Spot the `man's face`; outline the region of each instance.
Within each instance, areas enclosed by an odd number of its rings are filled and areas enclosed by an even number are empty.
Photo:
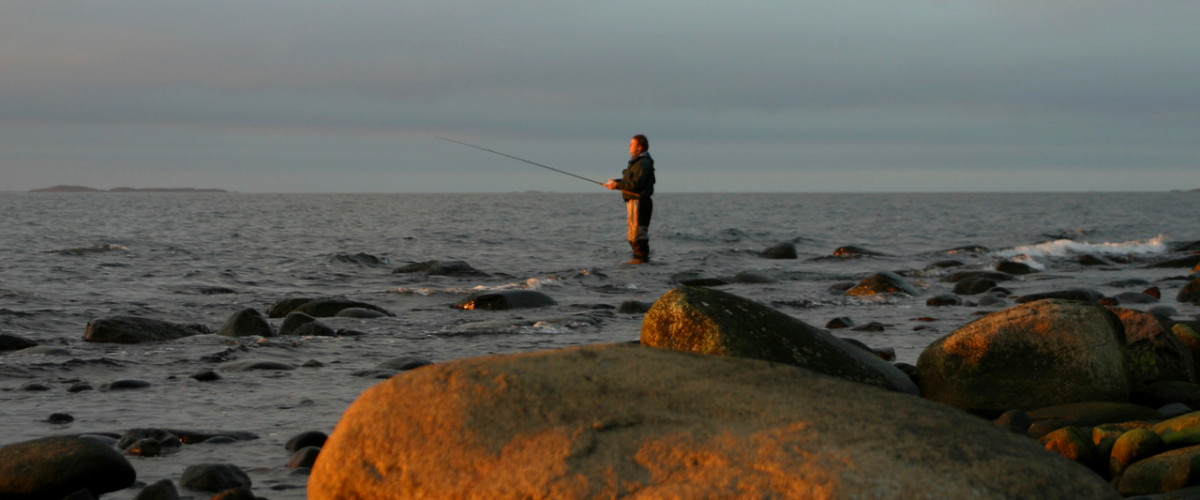
[[[630,156],[634,156],[640,154],[641,150],[640,146],[637,140],[631,138],[629,146],[629,152]]]

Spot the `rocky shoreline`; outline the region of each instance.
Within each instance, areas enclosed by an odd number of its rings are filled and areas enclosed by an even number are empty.
[[[1200,346],[1200,321],[1174,321],[1156,286],[1124,296],[1104,296],[1088,290],[1052,290],[1016,297],[1001,286],[1007,277],[1026,270],[1002,262],[1004,270],[949,274],[955,293],[929,298],[928,304],[946,308],[995,298],[1016,303],[962,326],[926,347],[916,364],[896,363],[890,353],[833,336],[834,321],[820,329],[764,305],[693,282],[668,291],[646,308],[633,303],[628,312],[644,311],[640,344],[606,344],[511,355],[485,356],[434,364],[422,359],[397,359],[370,376],[390,379],[361,394],[336,427],[295,435],[279,453],[281,465],[305,475],[310,498],[437,496],[550,496],[569,499],[605,496],[894,498],[972,496],[984,498],[1200,498],[1200,403],[1196,372]],[[48,437],[0,446],[0,496],[7,498],[90,498],[134,488],[138,499],[270,497],[229,457],[226,462],[189,464],[180,476],[139,483],[131,457],[164,457],[193,444],[234,446],[262,438],[253,432],[138,427],[121,432]],[[329,297],[286,297],[261,313],[251,307],[237,312],[217,329],[128,316],[95,318],[82,335],[86,342],[155,345],[206,334],[229,338],[237,350],[262,339],[316,336],[353,338],[363,333],[326,323],[330,317],[385,318],[394,313],[368,303]],[[547,294],[525,290],[502,290],[477,295],[453,305],[459,309],[536,308],[556,303]],[[913,288],[900,273],[880,273],[843,287],[848,296],[911,294]],[[1194,245],[1182,245],[1165,265],[1192,269],[1175,302],[1200,304],[1200,260]],[[292,365],[214,355],[215,369],[192,374],[195,381],[219,380],[224,372],[294,370]],[[3,334],[0,349],[9,353],[59,349]],[[145,381],[113,380],[100,391],[136,390]],[[70,390],[97,390],[84,381]],[[33,381],[18,390],[39,391]]]

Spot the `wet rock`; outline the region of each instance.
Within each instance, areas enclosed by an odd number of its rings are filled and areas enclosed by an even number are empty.
[[[1038,270],[1027,264],[1014,261],[1002,261],[997,263],[995,267],[996,271],[1011,275],[1025,275],[1039,272]]]
[[[84,382],[80,382],[82,383],[77,383],[68,388],[68,392],[72,393],[76,393],[94,389],[91,384]]]
[[[749,284],[767,284],[777,282],[777,280],[772,277],[765,274],[753,271],[743,271],[734,275],[730,280],[732,283]]]
[[[1153,296],[1140,292],[1124,292],[1110,297],[1114,299],[1120,304],[1149,304],[1156,303],[1160,300]]]
[[[206,382],[220,380],[222,377],[214,371],[210,369],[206,369],[189,376],[197,381]]]
[[[985,279],[997,282],[1010,281],[1017,278],[1010,274],[994,271],[977,271],[961,271],[950,274],[940,279],[941,282],[954,283],[967,279]]]
[[[84,488],[97,496],[129,487],[135,481],[136,473],[131,464],[116,450],[97,441],[75,436],[55,436],[10,444],[0,448],[0,497],[7,499],[21,499],[62,498]]]
[[[296,451],[290,458],[287,464],[288,469],[307,468],[311,468],[315,462],[321,449],[320,447],[309,446]]]
[[[844,258],[855,258],[875,256],[885,256],[886,254],[856,246],[850,245],[840,247],[834,250],[832,254],[833,257]]]
[[[932,307],[957,306],[962,305],[963,301],[958,296],[947,294],[941,294],[927,299],[926,305]]]
[[[988,291],[996,286],[996,282],[990,279],[978,278],[967,278],[957,282],[952,290],[954,294],[963,295],[977,295]]]
[[[1127,363],[1131,381],[1137,385],[1155,381],[1170,380],[1191,382],[1196,379],[1193,355],[1189,347],[1171,331],[1167,329],[1159,319],[1152,314],[1125,308],[1112,307],[1108,308],[1121,320],[1125,331]]]
[[[258,497],[255,496],[249,486],[242,486],[223,491],[214,496],[209,500],[258,500]]]
[[[1177,447],[1195,445],[1200,445],[1200,412],[1193,412],[1159,422],[1150,428],[1162,438],[1164,442],[1172,447]]]
[[[242,486],[251,486],[251,480],[248,475],[235,465],[224,463],[206,463],[188,466],[184,471],[180,481],[180,485],[191,490],[216,493]]]
[[[316,431],[308,431],[297,435],[288,440],[285,445],[285,449],[294,452],[307,447],[322,447],[329,437],[324,432]]]
[[[376,366],[380,369],[393,370],[398,372],[410,370],[433,364],[432,362],[426,359],[407,356],[403,356],[384,361]]]
[[[534,290],[501,290],[476,294],[450,306],[458,309],[471,310],[475,309],[502,310],[521,308],[532,308],[552,306],[558,304],[555,300],[544,293]]]
[[[1086,401],[1033,409],[1026,412],[1033,421],[1052,419],[1061,421],[1067,424],[1081,427],[1092,427],[1107,423],[1137,421],[1157,421],[1163,418],[1161,414],[1152,408],[1136,404],[1105,401]]]
[[[0,333],[0,352],[9,351],[15,351],[34,347],[38,345],[36,342],[16,335]]]
[[[402,274],[419,272],[431,275],[454,276],[487,276],[488,274],[473,268],[467,263],[463,261],[440,261],[432,260],[418,263],[413,263],[393,270],[393,273],[398,273]]]
[[[35,381],[31,381],[23,384],[17,389],[21,391],[32,392],[41,392],[53,390],[50,385],[40,382]]]
[[[934,262],[925,267],[926,270],[938,269],[942,269],[954,267],[960,267],[965,265],[964,261],[953,259],[947,259]]]
[[[994,427],[985,421],[935,403],[819,375],[794,367],[738,358],[703,356],[622,344],[458,360],[397,376],[367,390],[348,408],[314,466],[308,483],[310,499],[355,498],[760,498],[975,498],[1102,499],[1119,498],[1103,479],[1079,465],[1047,453],[1032,440]]]
[[[125,448],[125,453],[132,455],[146,457],[154,457],[162,455],[163,445],[158,441],[151,438],[145,438],[134,442],[129,447]]]
[[[1032,294],[1021,296],[1016,299],[1016,302],[1021,304],[1048,299],[1057,299],[1088,302],[1095,302],[1103,298],[1103,295],[1094,290],[1088,289],[1070,289],[1068,290],[1063,290]]]
[[[1176,297],[1177,302],[1186,303],[1200,304],[1200,279],[1193,279],[1179,291]]]
[[[993,424],[999,427],[1024,436],[1033,422],[1032,418],[1025,412],[1020,410],[1009,410],[1002,414],[993,421]]]
[[[290,312],[285,318],[281,324],[279,330],[279,335],[296,336],[300,336],[305,334],[312,335],[312,329],[302,333],[301,329],[307,325],[314,323],[319,323],[315,318],[307,314],[299,312]],[[329,334],[324,336],[335,336],[331,328],[322,324],[325,329],[329,330]]]
[[[344,252],[340,252],[331,256],[327,259],[331,263],[342,263],[351,264],[368,267],[375,267],[386,266],[390,264],[387,259],[364,253],[349,254]]]
[[[1090,254],[1083,254],[1078,256],[1078,261],[1081,265],[1088,266],[1101,266],[1112,265],[1113,263],[1100,257]]]
[[[254,336],[267,337],[274,336],[274,332],[267,320],[260,312],[252,308],[247,308],[236,312],[220,327],[216,334],[221,336],[238,337]]]
[[[1183,257],[1169,259],[1151,264],[1146,267],[1152,268],[1192,268],[1200,265],[1200,253]]]
[[[853,320],[848,317],[839,317],[828,321],[825,326],[825,328],[830,329],[840,329],[849,328],[853,326],[854,324]]]
[[[181,500],[174,483],[168,479],[162,479],[143,488],[134,498],[134,500]]]
[[[1102,306],[1050,299],[1017,306],[987,315],[934,342],[923,350],[917,364],[922,395],[929,399],[971,411],[996,414],[1012,409],[1029,409],[1083,401],[1104,401],[1125,402],[1129,399],[1130,385],[1124,363],[1124,343],[1123,326],[1115,315]]]
[[[846,294],[852,296],[864,296],[882,294],[904,293],[913,296],[919,295],[919,291],[905,280],[896,274],[888,271],[883,271],[874,274],[861,281],[854,287],[846,291]]]
[[[197,335],[210,333],[209,329],[202,325],[184,325],[148,318],[129,316],[113,316],[91,320],[86,326],[83,339],[92,342],[121,343],[129,344],[145,342],[171,340]]]
[[[629,300],[621,303],[617,310],[618,313],[623,314],[643,314],[651,308],[652,303],[650,303],[639,301]]]
[[[235,372],[263,370],[282,371],[287,371],[294,370],[295,366],[282,362],[266,360],[245,360],[232,362],[221,365],[222,371],[231,371]]]
[[[358,308],[355,307],[341,310],[336,313],[335,317],[353,318],[362,319],[372,319],[382,317],[386,317],[387,315],[379,311],[370,309]]]
[[[864,325],[855,326],[851,328],[852,331],[867,332],[881,332],[886,330],[886,326],[879,322],[872,321]]]
[[[280,299],[273,303],[269,308],[267,314],[269,318],[282,318],[295,311],[301,306],[316,299],[313,297],[287,297],[289,298]]]
[[[373,310],[382,313],[387,316],[395,316],[387,310],[371,304],[350,300],[334,298],[323,298],[310,301],[299,306],[295,311],[319,318],[336,316],[340,311],[353,308]]]
[[[1007,307],[1008,303],[1005,299],[999,296],[989,294],[979,298],[976,304],[981,307],[992,307],[994,306]]]
[[[769,259],[798,259],[796,247],[792,242],[781,242],[770,247],[764,250],[760,253],[761,257]]]
[[[1094,461],[1095,448],[1089,436],[1077,427],[1069,426],[1051,432],[1041,437],[1038,441],[1047,449],[1082,465],[1087,465]]]
[[[888,363],[819,329],[772,308],[725,292],[697,287],[680,287],[669,291],[658,299],[642,321],[641,343],[646,346],[713,355],[751,358],[795,365],[844,379],[893,390],[915,394],[916,388],[910,378]]]
[[[130,379],[123,379],[100,385],[100,391],[110,391],[129,390],[146,388],[151,386],[151,383],[142,380]]]
[[[52,413],[46,421],[52,424],[64,424],[73,422],[75,419],[72,415],[65,413]]]

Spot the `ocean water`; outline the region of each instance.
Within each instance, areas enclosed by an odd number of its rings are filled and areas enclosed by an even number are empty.
[[[769,278],[769,283],[729,283],[718,288],[769,305],[818,327],[843,316],[860,325],[879,322],[880,331],[834,331],[877,348],[894,350],[898,362],[914,363],[924,346],[981,315],[1005,307],[972,305],[931,307],[925,301],[954,287],[938,279],[958,270],[990,270],[1002,259],[1020,260],[1042,271],[1001,285],[1016,295],[1084,287],[1109,295],[1158,287],[1178,319],[1195,318],[1200,309],[1173,300],[1190,269],[1146,267],[1175,256],[1178,243],[1200,240],[1199,193],[659,194],[651,229],[652,263],[627,267],[623,204],[612,193],[576,194],[529,192],[497,194],[0,193],[0,332],[35,340],[42,350],[0,353],[0,445],[58,434],[117,433],[144,427],[254,432],[260,439],[226,444],[194,443],[162,457],[130,457],[142,483],[178,478],[189,464],[226,461],[249,471],[257,496],[304,499],[305,475],[287,469],[286,439],[308,430],[330,432],[344,409],[379,378],[362,375],[390,358],[411,357],[437,362],[474,356],[638,339],[642,315],[617,312],[625,301],[652,302],[684,277],[729,278],[748,271]],[[360,332],[360,336],[233,338],[204,335],[170,342],[130,345],[88,343],[81,339],[87,321],[113,315],[135,315],[218,328],[233,312],[250,307],[264,312],[274,301],[291,296],[337,296],[372,303],[396,315],[377,319],[327,318],[323,323]],[[556,299],[558,306],[505,311],[461,310],[449,306],[477,291],[533,288]],[[879,271],[897,271],[922,292],[917,296],[848,297],[834,290]],[[396,267],[429,260],[466,262],[487,276],[457,277],[393,273]],[[271,360],[295,366],[293,370],[233,371],[230,361]],[[767,260],[758,253],[779,242],[794,243],[799,259]],[[147,389],[103,391],[101,385],[126,378],[149,382]],[[857,258],[832,258],[833,250],[850,244],[879,254]],[[76,420],[66,425],[45,422],[51,413],[70,413]],[[189,376],[210,368],[223,378],[200,383]],[[1099,256],[1112,264],[1085,267],[1081,255]],[[22,389],[31,381],[50,387],[45,392]],[[88,383],[98,390],[68,392],[77,383]],[[961,265],[946,268],[931,265],[951,258]],[[104,497],[133,498],[136,488]]]

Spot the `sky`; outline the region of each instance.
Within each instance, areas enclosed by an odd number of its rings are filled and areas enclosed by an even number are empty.
[[[1154,191],[1200,188],[1200,28],[1200,3],[1194,0],[788,1],[698,2],[412,0],[394,1],[54,1],[0,1],[0,191],[22,191],[56,185],[217,188],[241,192],[592,192],[596,184],[442,140],[450,137],[600,181],[621,175],[632,134],[647,134],[656,165],[659,192]]]

